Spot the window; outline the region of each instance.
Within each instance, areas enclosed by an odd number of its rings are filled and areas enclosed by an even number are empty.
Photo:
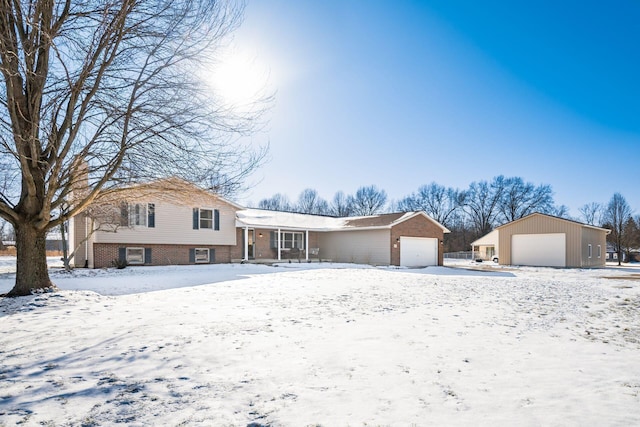
[[[219,210],[215,209],[205,208],[193,208],[193,229],[205,229],[220,230],[220,217]]]
[[[134,226],[155,227],[155,205],[151,203],[147,204],[130,204],[127,206],[128,210],[128,226]]]
[[[614,252],[613,255],[613,259],[616,260],[618,259],[618,255],[617,252]]]
[[[213,229],[213,211],[210,209],[200,209],[199,214],[200,221],[199,226],[199,228],[209,229]]]
[[[144,248],[134,248],[126,247],[126,262],[129,264],[144,264],[144,252],[145,254]]]
[[[592,245],[590,244],[588,244],[588,258],[592,258]]]
[[[299,249],[303,249],[304,245],[304,234],[301,232],[281,232],[281,247],[287,249],[295,248]]]
[[[195,251],[195,263],[209,263],[209,249],[207,248],[196,248]]]
[[[601,245],[598,245],[597,248],[597,258],[601,258],[602,253],[601,249]]]

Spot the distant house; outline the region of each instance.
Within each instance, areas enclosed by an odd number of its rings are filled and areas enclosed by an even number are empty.
[[[499,257],[499,239],[498,230],[494,230],[484,236],[471,243],[472,249],[472,260],[481,260],[485,261],[487,260],[498,261]]]
[[[254,209],[247,209],[216,195],[185,182],[173,179],[168,185],[157,186],[153,191],[141,191],[139,187],[133,188],[135,201],[111,205],[112,219],[105,224],[85,213],[78,214],[70,221],[69,236],[71,249],[77,249],[72,264],[79,267],[102,268],[125,262],[131,265],[161,265],[210,263],[326,260],[377,265],[417,266],[442,265],[443,257],[442,244],[444,235],[448,230],[423,212],[396,213],[361,217],[340,218]]]
[[[498,227],[487,235],[473,243],[474,247],[483,248],[493,247],[500,265],[516,265],[562,267],[597,267],[604,266],[606,261],[606,237],[610,230],[540,213],[535,213]]]

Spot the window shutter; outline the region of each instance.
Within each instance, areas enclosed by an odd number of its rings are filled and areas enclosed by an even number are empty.
[[[149,202],[147,211],[148,215],[148,219],[147,224],[148,227],[153,228],[155,227],[155,204]]]
[[[275,231],[271,231],[270,234],[270,248],[273,249],[277,249],[277,235]]]
[[[126,262],[126,247],[119,247],[118,250],[118,259],[119,261],[123,266]]]
[[[215,263],[215,250],[214,248],[210,248],[209,251],[209,263]]]
[[[189,262],[191,263],[195,263],[195,248],[190,248],[189,251]]]
[[[218,209],[215,209],[214,212],[214,230],[220,230],[220,214]]]
[[[128,226],[129,224],[128,204],[126,202],[122,202],[120,206],[120,225],[123,226]]]
[[[152,248],[145,248],[144,251],[144,263],[147,264],[151,264],[152,262]]]
[[[199,229],[199,208],[193,208],[193,229]]]

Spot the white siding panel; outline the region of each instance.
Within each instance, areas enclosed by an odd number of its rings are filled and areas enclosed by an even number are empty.
[[[390,230],[363,230],[361,231],[351,231],[320,233],[319,238],[320,256],[324,259],[330,259],[335,262],[360,263],[378,265],[390,265]]]
[[[193,206],[181,206],[164,203],[155,203],[155,227],[151,228],[145,227],[119,227],[115,233],[100,231],[95,233],[95,243],[132,243],[155,244],[192,244],[215,245],[236,245],[235,219],[235,209],[229,205],[223,204],[215,206],[198,206],[202,208],[218,209],[220,213],[220,230],[204,229],[193,230]]]
[[[516,265],[539,266],[562,267],[566,267],[566,235],[563,233],[551,233],[547,234],[517,234],[512,236],[512,264]]]
[[[400,236],[400,265],[408,267],[421,267],[438,265],[438,238],[425,238]]]

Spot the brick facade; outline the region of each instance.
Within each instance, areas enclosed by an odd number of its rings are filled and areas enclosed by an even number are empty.
[[[131,247],[151,249],[151,263],[146,262],[145,265],[186,265],[195,263],[190,261],[189,250],[195,248],[204,248],[215,249],[215,263],[231,263],[233,246],[199,245],[181,245],[159,244],[129,244],[103,243],[96,243],[93,245],[94,255],[94,268],[99,268],[112,267],[119,256],[119,248],[126,247]]]
[[[422,215],[418,215],[391,228],[390,237],[391,259],[391,265],[400,266],[400,245],[399,240],[401,236],[410,237],[419,237],[438,238],[438,265],[443,266],[443,246],[444,230],[435,223]]]

